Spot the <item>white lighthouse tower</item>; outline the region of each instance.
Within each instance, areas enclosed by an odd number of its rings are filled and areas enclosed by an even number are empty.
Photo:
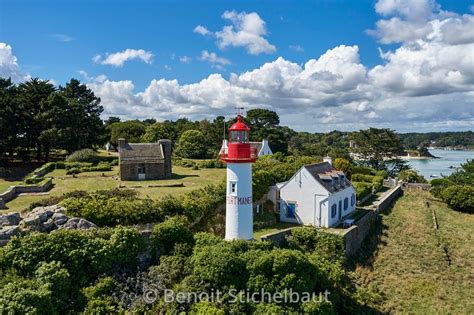
[[[223,149],[220,156],[221,160],[227,164],[226,213],[226,219],[225,240],[241,239],[248,240],[253,239],[253,213],[252,190],[252,163],[256,162],[257,154],[255,149],[250,147],[249,138],[250,128],[243,122],[241,116],[237,115],[237,121],[229,129],[229,141]]]

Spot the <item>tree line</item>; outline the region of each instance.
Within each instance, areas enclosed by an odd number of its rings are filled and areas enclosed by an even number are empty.
[[[70,153],[79,149],[92,147],[104,143],[105,129],[100,116],[103,111],[99,98],[95,96],[93,92],[77,80],[72,79],[64,86],[56,87],[48,81],[35,78],[17,85],[13,84],[11,79],[0,79],[0,157],[6,158],[16,156],[26,159],[30,157],[31,150],[35,152],[35,158],[39,160],[48,160],[50,151],[54,149],[63,149]]]

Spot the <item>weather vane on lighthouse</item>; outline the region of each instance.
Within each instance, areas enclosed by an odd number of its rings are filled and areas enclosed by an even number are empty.
[[[243,122],[242,116],[243,108],[238,108],[237,116],[237,120],[229,129],[229,141],[227,145],[227,150],[220,153],[220,159],[227,164],[226,211],[226,219],[225,240],[242,239],[248,240],[253,239],[253,213],[252,190],[252,164],[257,160],[257,154],[255,149],[250,146],[249,139],[250,128]]]

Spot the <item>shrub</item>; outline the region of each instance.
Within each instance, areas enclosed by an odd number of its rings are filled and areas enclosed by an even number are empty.
[[[306,257],[302,252],[296,250],[284,249],[276,249],[266,252],[262,252],[257,256],[247,261],[247,267],[249,274],[249,278],[246,287],[255,292],[259,292],[262,288],[267,292],[281,292],[292,289],[295,292],[312,292],[318,282],[319,282],[317,269]]]
[[[74,152],[68,156],[66,158],[66,162],[87,162],[96,163],[100,160],[99,159],[96,152],[91,149],[83,149]]]
[[[142,199],[134,200],[118,197],[108,197],[101,194],[93,193],[84,198],[68,198],[62,201],[62,205],[66,208],[68,214],[84,218],[100,226],[132,225],[132,224],[156,222],[162,221],[163,217],[161,211],[156,202],[150,199]]]
[[[194,240],[192,232],[188,229],[188,223],[186,218],[182,216],[175,216],[177,217],[172,217],[165,221],[159,224],[155,225],[152,232],[151,237],[153,244],[159,248],[160,254],[165,255],[169,254],[175,249],[175,245],[180,243],[185,244],[192,245],[194,244]]]
[[[317,233],[316,229],[310,228],[296,228],[291,230],[291,235],[287,236],[287,241],[290,248],[297,249],[306,252],[311,252],[315,250],[317,241]]]
[[[70,168],[70,169],[66,171],[67,176],[68,175],[72,175],[81,173],[81,169],[77,168]]]
[[[431,186],[430,192],[436,197],[440,198],[442,197],[441,194],[444,189],[450,185],[454,184],[448,179],[446,178],[438,178],[436,179],[432,179],[430,182]]]
[[[74,168],[80,169],[81,168],[89,167],[93,166],[93,163],[89,162],[66,162],[65,165],[65,169],[68,170]]]
[[[357,200],[360,200],[372,193],[372,188],[373,188],[371,183],[361,182],[352,182],[352,183],[356,189],[356,192]]]
[[[228,289],[232,287],[239,289],[243,289],[247,280],[245,261],[239,257],[237,253],[230,248],[225,242],[219,245],[202,247],[200,251],[195,252],[191,259],[193,274],[206,287],[217,289]]]
[[[360,174],[362,173],[357,173],[352,175],[352,180],[358,182],[364,182],[371,183],[373,180],[374,176],[370,175]]]
[[[57,162],[56,163],[56,169],[65,169],[66,167],[66,163],[63,161],[59,161]]]
[[[361,166],[353,166],[352,169],[352,174],[359,174],[370,175],[376,172],[375,171],[375,170],[369,167]]]
[[[411,169],[407,169],[409,170],[404,170],[399,173],[399,179],[405,182],[412,183],[426,183],[426,179],[415,170]]]
[[[352,170],[352,165],[348,160],[341,158],[336,158],[334,161],[333,166],[334,164],[334,168],[345,173],[348,178],[351,178]]]
[[[45,179],[44,177],[29,177],[31,178],[27,178],[24,182],[26,183],[24,184],[32,185],[30,184],[35,184],[39,183]]]
[[[82,309],[83,300],[80,293],[81,288],[95,281],[98,275],[115,270],[133,267],[139,253],[144,250],[144,241],[137,230],[126,228],[117,228],[109,231],[98,233],[94,231],[59,230],[54,233],[36,233],[13,239],[6,245],[0,249],[0,270],[11,270],[26,277],[36,276],[38,282],[49,281],[47,285],[47,291],[57,292],[49,298],[47,293],[42,293],[43,287],[31,284],[32,292],[25,288],[25,284],[21,283],[22,289],[15,296],[28,294],[32,298],[28,301],[37,307],[50,300],[59,298],[67,303],[68,311]],[[42,298],[37,301],[31,301],[41,292]],[[42,313],[59,313],[50,310]],[[68,281],[71,285],[69,290],[67,289]],[[12,301],[15,297],[6,298]],[[0,299],[6,295],[0,294]],[[7,291],[14,291],[13,287]],[[66,278],[69,273],[69,280]],[[65,293],[65,298],[61,295]]]
[[[376,171],[375,175],[378,176],[383,177],[384,179],[388,177],[388,175],[389,175],[387,171],[383,170],[378,170],[380,171]]]
[[[442,199],[452,208],[461,212],[474,213],[474,186],[462,185],[452,185],[442,190],[441,195]]]

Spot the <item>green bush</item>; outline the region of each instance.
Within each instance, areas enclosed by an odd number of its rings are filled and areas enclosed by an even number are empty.
[[[300,250],[304,252],[311,252],[315,250],[316,246],[318,233],[316,229],[310,228],[306,228],[302,227],[300,228],[296,228],[291,230],[291,234],[288,236],[286,238],[289,247],[291,248]]]
[[[74,152],[68,156],[66,158],[66,162],[86,162],[97,163],[99,160],[99,158],[94,150],[90,149],[83,149]]]
[[[24,183],[30,185],[32,184],[36,184],[41,182],[46,178],[42,177],[29,177],[31,178],[27,178],[24,182],[26,182]]]
[[[389,175],[387,171],[383,170],[378,170],[380,171],[376,171],[375,175],[378,176],[385,178],[383,179],[388,178],[388,174]]]
[[[188,222],[186,218],[182,216],[175,216],[177,217],[172,217],[161,223],[154,226],[151,236],[151,239],[154,245],[158,247],[161,255],[166,255],[171,253],[175,248],[176,244],[184,244],[189,245],[190,249],[194,243],[193,233],[188,229]]]
[[[352,181],[360,182],[364,182],[371,183],[373,180],[374,176],[370,175],[360,174],[362,173],[357,173],[352,175]]]
[[[245,261],[233,250],[225,243],[222,243],[214,246],[201,247],[200,251],[195,252],[191,259],[193,271],[193,275],[206,287],[217,289],[228,289],[233,287],[239,289],[245,288],[247,277]]]
[[[352,169],[352,174],[357,174],[370,175],[375,173],[375,170],[369,167],[361,166],[353,166]]]
[[[361,182],[352,182],[353,186],[355,187],[356,191],[357,200],[360,200],[372,193],[373,186],[371,183]]]
[[[81,310],[84,305],[84,300],[80,291],[84,287],[94,282],[99,275],[116,270],[126,270],[133,269],[136,264],[138,255],[145,249],[145,243],[138,230],[122,227],[107,231],[93,231],[59,230],[54,233],[36,233],[13,239],[6,245],[0,249],[0,270],[11,270],[25,277],[35,277],[34,281],[19,282],[20,288],[16,288],[17,283],[12,283],[4,287],[5,292],[0,292],[0,305],[7,305],[21,299],[28,309],[40,308],[44,314],[55,313],[62,313]],[[51,308],[53,303],[55,308]]]
[[[409,183],[425,183],[427,182],[426,179],[415,170],[411,169],[407,169],[409,170],[404,170],[399,173],[399,179],[402,181]]]
[[[284,249],[276,249],[266,252],[260,252],[249,260],[247,260],[247,267],[249,275],[247,286],[251,291],[257,292],[263,288],[267,292],[282,292],[290,289],[295,292],[312,292],[316,286],[320,281],[318,273],[315,267],[302,252],[296,250]],[[242,279],[245,276],[241,275]]]
[[[94,164],[90,162],[66,162],[65,165],[65,169],[68,170],[74,168],[79,169],[87,167],[92,167]]]
[[[55,163],[56,165],[56,169],[65,169],[66,167],[66,163],[63,161],[59,161]]]
[[[462,185],[452,185],[442,190],[441,195],[442,199],[452,208],[461,212],[474,213],[474,186]]]
[[[66,175],[72,175],[81,173],[81,169],[77,168],[71,168],[66,171]]]
[[[150,199],[138,199],[134,200],[118,197],[110,197],[96,193],[92,193],[86,197],[80,198],[68,198],[62,201],[62,205],[66,208],[68,214],[84,218],[100,226],[105,226],[128,225],[143,223],[158,222],[163,220],[162,212],[156,202]]]

